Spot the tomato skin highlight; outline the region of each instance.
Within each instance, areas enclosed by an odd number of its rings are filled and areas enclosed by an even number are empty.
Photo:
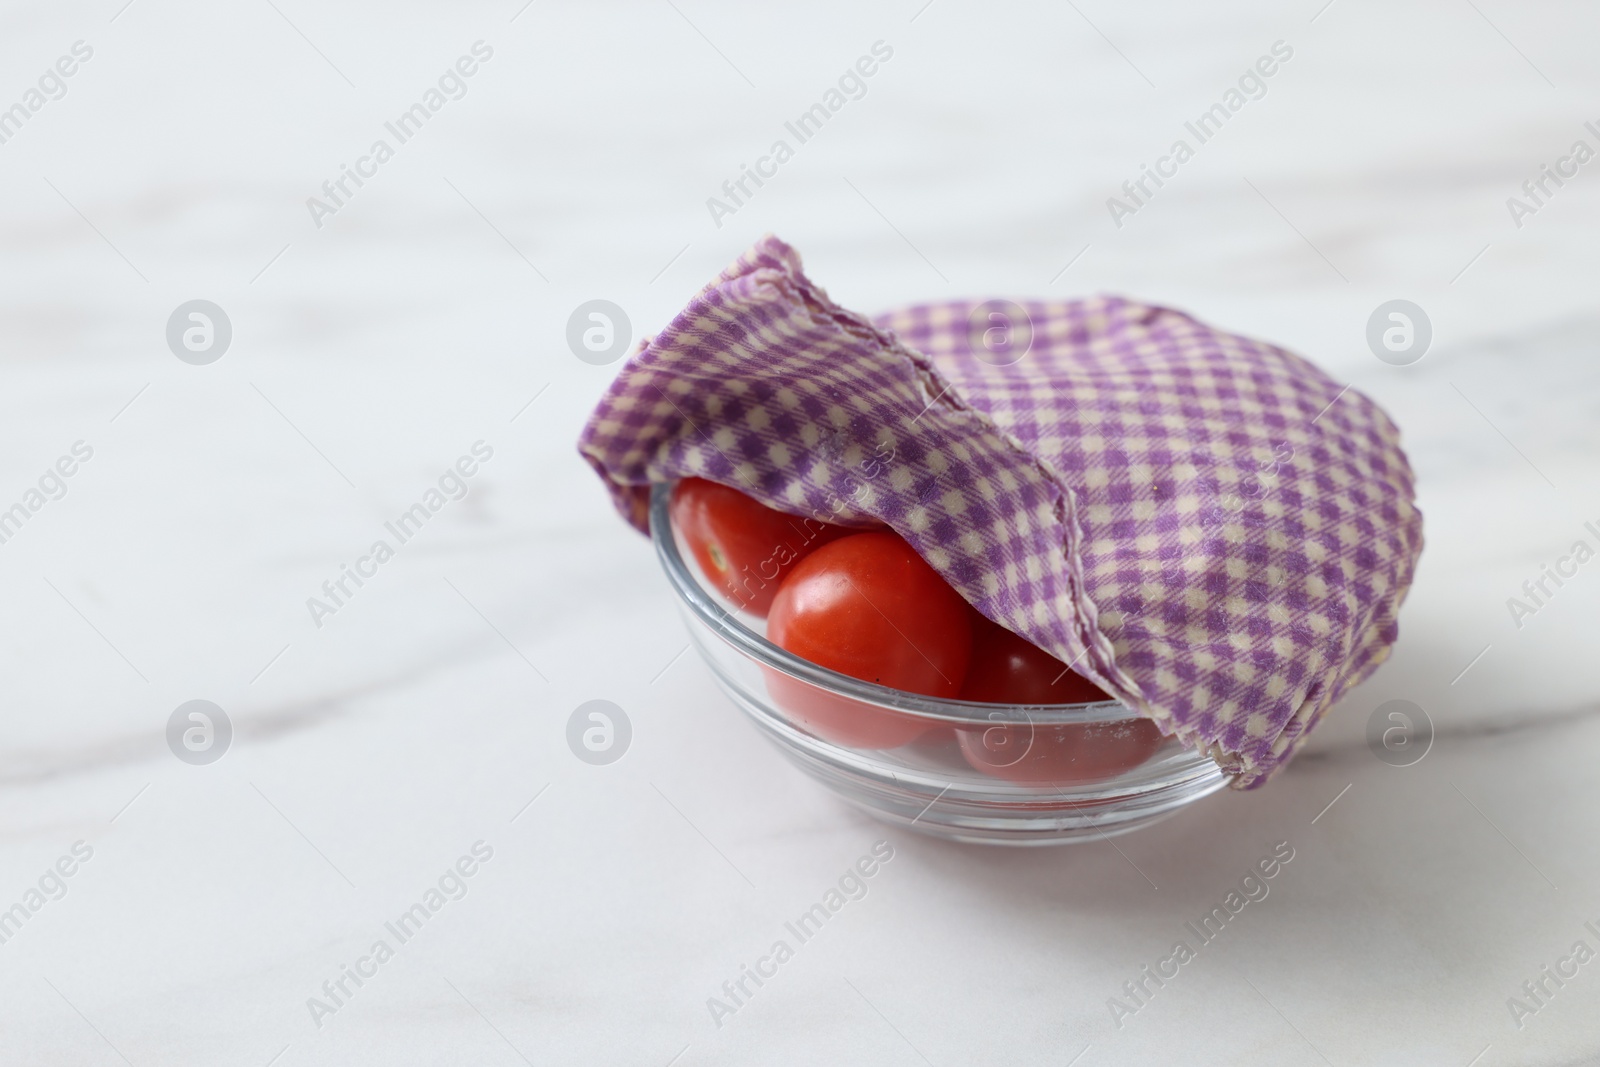
[[[756,616],[766,616],[783,578],[808,554],[824,544],[859,531],[777,511],[732,488],[700,478],[684,478],[674,487],[669,508],[671,523],[703,571],[728,599]]]
[[[823,546],[799,562],[781,585],[769,615],[768,636],[772,642],[805,660],[849,676],[907,692],[948,699],[958,696],[972,652],[970,611],[964,600],[898,536],[888,532],[857,533]],[[768,688],[775,701],[802,726],[828,740],[855,747],[888,748],[907,743],[936,724],[845,698],[769,669]]]
[[[995,726],[955,730],[963,756],[974,769],[1017,783],[1058,786],[1096,781],[1122,773],[1145,762],[1161,744],[1162,736],[1154,724],[1142,718],[1091,724],[1037,724],[1027,721],[1027,708],[1043,705],[1090,703],[1113,698],[1048,653],[1008,630],[980,617],[975,623],[973,660],[961,693],[961,699],[1007,705],[1012,709],[996,715]]]

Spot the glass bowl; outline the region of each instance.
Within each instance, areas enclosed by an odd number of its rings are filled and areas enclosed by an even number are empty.
[[[793,763],[846,800],[889,823],[939,837],[966,842],[1037,845],[1100,839],[1149,825],[1224,787],[1226,777],[1211,759],[1158,734],[1150,723],[1115,701],[1076,705],[1006,706],[925,697],[854,679],[800,659],[765,639],[765,620],[742,611],[715,591],[680,544],[670,519],[671,484],[656,484],[649,501],[652,542],[680,605],[692,642],[727,695]]]

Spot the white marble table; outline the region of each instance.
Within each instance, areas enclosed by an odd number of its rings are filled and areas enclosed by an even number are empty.
[[[1600,925],[1599,562],[1581,568],[1519,629],[1505,603],[1600,518],[1600,374],[1593,359],[1600,163],[1583,167],[1516,227],[1505,201],[1592,132],[1597,14],[1576,4],[1214,5],[823,3],[772,11],[727,2],[363,4],[77,0],[0,14],[0,107],[25,106],[0,150],[0,506],[29,512],[0,548],[5,704],[0,749],[0,907],[23,906],[0,950],[0,1062],[8,1064],[896,1064],[1559,1065],[1600,1062],[1600,962],[1589,963],[1519,1020],[1507,1002]],[[1401,424],[1418,474],[1429,540],[1392,662],[1338,708],[1301,759],[1264,791],[1220,796],[1120,842],[1026,852],[953,846],[876,826],[806,780],[744,724],[693,657],[648,547],[615,517],[572,444],[613,366],[580,363],[563,340],[568,314],[594,297],[625,307],[636,334],[657,328],[715,271],[766,230],[795,243],[835,298],[867,312],[922,297],[1128,292],[1297,349],[1380,400]],[[706,1003],[881,839],[895,852],[855,900],[731,1016],[714,1021]],[[1294,55],[1119,229],[1105,205],[1280,40]],[[1129,1015],[1107,1007],[1281,841],[1295,856],[1227,929]],[[880,40],[893,56],[734,213],[715,221],[706,205]],[[452,500],[317,620],[307,607],[479,440],[494,451]],[[1436,338],[1415,366],[1381,364],[1363,339],[1369,312],[1396,296],[1427,309]],[[1390,698],[1424,707],[1438,735],[1419,765],[1385,766],[1364,742],[1368,715]],[[619,763],[586,766],[564,741],[569,713],[596,697],[625,707],[635,733]],[[175,359],[163,334],[170,313],[190,299],[213,300],[232,321],[231,347],[208,366]],[[174,708],[200,698],[224,708],[234,733],[223,759],[190,766],[164,740]],[[387,130],[480,40],[492,50],[404,142]],[[421,928],[388,929],[443,878],[446,892]],[[79,440],[94,453],[68,477],[26,494]],[[38,80],[81,40],[93,53],[67,78]],[[333,205],[320,187],[362,167]]]

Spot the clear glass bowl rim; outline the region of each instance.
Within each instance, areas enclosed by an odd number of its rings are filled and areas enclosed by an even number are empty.
[[[1117,701],[1060,705],[1002,705],[943,699],[914,694],[852,678],[793,655],[744,625],[700,584],[681,553],[670,525],[669,504],[674,482],[652,484],[649,509],[650,536],[669,581],[688,610],[713,633],[760,664],[851,699],[931,721],[988,727],[1013,723],[1041,725],[1107,723],[1142,718]]]

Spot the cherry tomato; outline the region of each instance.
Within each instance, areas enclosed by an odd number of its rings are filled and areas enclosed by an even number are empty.
[[[757,616],[765,616],[785,575],[805,556],[823,544],[859,531],[773,510],[735,489],[695,477],[677,482],[670,503],[671,522],[705,573],[733,603]]]
[[[958,696],[967,670],[972,645],[970,611],[964,600],[898,536],[887,532],[858,533],[822,546],[797,564],[778,590],[768,621],[768,638],[779,646],[811,662],[846,675],[912,693],[949,699]],[[768,688],[775,701],[808,730],[828,740],[855,747],[888,748],[908,743],[934,723],[848,699],[769,669]]]
[[[971,767],[997,777],[1025,784],[1055,785],[1088,782],[1110,777],[1142,764],[1159,746],[1162,738],[1154,724],[1142,718],[1091,724],[1035,724],[1027,721],[1026,706],[1088,703],[1112,698],[1059,660],[1015,634],[978,615],[974,624],[973,658],[961,693],[961,699],[1008,705],[1015,710],[997,714],[995,726],[956,730],[961,749]]]
[[[936,724],[834,693],[767,667],[763,667],[768,693],[798,726],[826,740],[847,747],[867,749],[893,749],[915,740]]]
[[[973,611],[973,652],[970,666],[960,694],[960,699],[987,703],[1037,705],[1089,703],[1110,700],[1109,696],[1087,679],[1070,670],[1066,664],[1020,636]]]

